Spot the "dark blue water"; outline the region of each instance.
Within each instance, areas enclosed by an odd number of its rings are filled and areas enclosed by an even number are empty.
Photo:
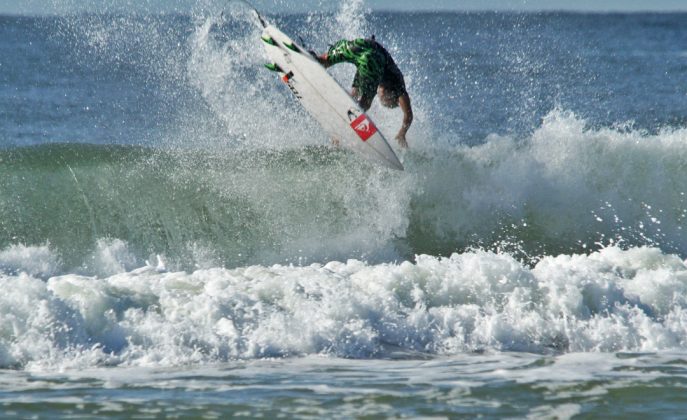
[[[686,94],[685,48],[684,14],[571,14],[567,13],[511,14],[484,13],[480,14],[439,14],[421,15],[409,21],[406,34],[413,42],[413,54],[420,69],[417,76],[428,76],[428,80],[417,81],[426,89],[423,93],[439,99],[439,107],[444,109],[447,116],[441,129],[463,133],[475,142],[492,133],[516,133],[520,135],[539,126],[543,116],[556,107],[574,112],[592,127],[612,126],[619,123],[632,122],[634,128],[653,131],[668,127],[683,127],[686,117],[682,110]],[[399,30],[397,25],[379,22],[395,34]],[[426,32],[432,40],[428,47]]]
[[[385,13],[371,16],[365,27],[389,44],[405,73],[412,93],[427,110],[437,131],[454,133],[454,141],[482,142],[491,133],[527,133],[540,125],[542,117],[556,107],[571,111],[593,126],[609,126],[632,122],[634,128],[654,131],[669,127],[681,127],[686,120],[682,110],[687,88],[685,66],[685,14],[591,14],[551,13],[532,14],[476,13],[430,13],[401,15]],[[175,124],[174,116],[196,92],[190,91],[184,70],[184,60],[189,55],[187,39],[194,30],[194,19],[184,16],[148,17],[126,16],[93,16],[68,19],[1,17],[2,82],[3,143],[20,145],[70,141],[94,143],[149,144],[160,140],[157,131]],[[307,16],[279,17],[286,30],[308,35]],[[321,49],[336,39],[323,36],[309,42]]]

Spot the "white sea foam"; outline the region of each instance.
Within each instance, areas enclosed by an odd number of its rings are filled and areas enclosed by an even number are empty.
[[[0,287],[8,291],[0,297],[0,353],[2,366],[24,366],[30,369],[105,365],[162,366],[241,359],[322,353],[352,358],[380,357],[399,351],[435,354],[451,354],[487,350],[503,350],[537,352],[653,351],[684,347],[687,340],[687,313],[683,290],[687,281],[687,269],[684,262],[655,248],[636,248],[625,251],[612,247],[587,255],[545,257],[534,268],[525,267],[508,255],[477,251],[440,258],[418,255],[416,263],[370,265],[354,260],[302,267],[284,266],[253,266],[234,269],[203,269],[192,273],[162,272],[150,266],[104,278],[67,275],[52,277],[45,283],[26,274],[0,276]]]
[[[28,246],[21,244],[17,244],[0,251],[0,273],[14,273],[23,272],[35,277],[48,277],[56,274],[61,267],[59,258],[55,253],[51,251],[48,244],[39,246]]]

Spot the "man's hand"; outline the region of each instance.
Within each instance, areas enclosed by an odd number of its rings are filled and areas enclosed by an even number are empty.
[[[400,146],[400,147],[405,148],[409,147],[408,146],[406,138],[406,133],[402,131],[400,131],[395,138],[398,142]]]
[[[331,64],[329,61],[328,54],[326,53],[324,53],[320,55],[315,55],[315,59],[324,67],[327,68],[331,66]],[[314,53],[314,51],[311,52]]]

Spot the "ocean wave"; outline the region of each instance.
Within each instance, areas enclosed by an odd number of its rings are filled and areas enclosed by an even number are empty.
[[[687,210],[683,185],[687,185],[687,130],[676,129],[654,134],[609,128],[593,129],[571,113],[554,110],[528,139],[493,135],[477,146],[436,147],[420,143],[402,156],[407,169],[403,174],[376,167],[343,150],[320,145],[278,150],[245,150],[221,153],[191,150],[164,150],[129,146],[55,145],[0,150],[0,250],[15,245],[50,245],[67,269],[97,274],[99,269],[92,258],[100,240],[122,240],[138,263],[163,253],[174,267],[186,269],[257,264],[323,262],[353,258],[375,262],[411,259],[414,254],[448,255],[475,247],[510,252],[533,262],[545,255],[586,252],[611,244],[629,247],[648,245],[685,256],[687,247],[682,231]]]

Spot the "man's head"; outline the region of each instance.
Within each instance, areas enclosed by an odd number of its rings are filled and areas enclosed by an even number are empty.
[[[395,108],[399,106],[399,95],[395,92],[380,85],[378,88],[378,95],[383,106],[390,108]]]

